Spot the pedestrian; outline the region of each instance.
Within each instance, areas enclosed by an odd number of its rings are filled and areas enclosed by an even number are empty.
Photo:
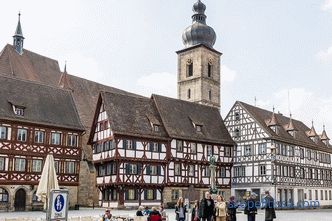
[[[236,221],[236,211],[238,207],[238,205],[236,205],[235,198],[236,197],[232,196],[229,199],[229,201],[227,207],[227,212],[229,217],[229,221]]]
[[[178,197],[180,198],[178,200],[175,208],[176,218],[177,221],[185,221],[186,217],[187,210],[185,204],[184,206],[184,201],[182,197]]]
[[[112,215],[113,214],[111,214],[109,209],[106,209],[104,214],[102,216],[100,220],[101,221],[111,221]]]
[[[270,194],[269,191],[265,191],[265,195],[266,195],[263,202],[264,203],[262,209],[265,209],[265,221],[274,221],[272,220],[276,218],[275,208],[274,199]]]
[[[197,200],[195,200],[195,203],[193,208],[192,209],[191,221],[200,221],[199,212],[199,201]]]
[[[211,194],[208,192],[206,192],[203,199],[201,200],[199,210],[199,216],[202,220],[203,221],[212,221],[213,215],[214,217],[214,201],[211,197]]]
[[[160,208],[160,212],[162,219],[162,220],[166,220],[167,219],[167,215],[165,210],[164,205],[165,204],[161,203]]]
[[[244,213],[247,215],[247,220],[250,221],[255,221],[256,216],[257,212],[256,201],[255,203],[256,195],[257,194],[253,193],[247,198],[245,205]]]
[[[144,207],[143,206],[139,206],[139,207],[136,213],[136,216],[144,216],[143,211]]]
[[[217,202],[215,204],[215,213],[216,221],[226,221],[226,214],[227,216],[226,209],[226,202],[225,202],[223,197],[221,195],[217,195],[217,199],[216,197]]]
[[[157,207],[152,207],[147,220],[150,221],[161,221],[161,215],[157,209],[155,208]]]

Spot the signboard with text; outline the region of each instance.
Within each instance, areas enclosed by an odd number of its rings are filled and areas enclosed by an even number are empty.
[[[67,221],[68,211],[68,205],[69,195],[68,190],[64,190],[62,189],[60,190],[52,190],[50,194],[49,202],[48,219],[46,220],[51,221]]]

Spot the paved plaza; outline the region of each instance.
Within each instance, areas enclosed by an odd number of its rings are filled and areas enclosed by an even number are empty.
[[[277,211],[277,217],[276,221],[332,221],[332,209],[318,209],[316,210],[303,210],[281,211]],[[9,220],[13,221],[16,220],[40,220],[40,221],[45,219],[45,213],[41,212],[0,212],[0,221],[4,221]],[[73,211],[69,211],[69,221],[72,220],[78,221],[89,220],[97,221],[99,216],[103,213],[104,210],[99,208],[97,209],[93,209],[81,208],[83,209]],[[112,210],[112,214],[116,216],[129,216],[133,217],[136,211],[130,210]],[[167,210],[167,214],[169,215],[169,221],[175,221],[175,217],[174,210]],[[264,221],[264,211],[260,210],[258,214],[256,221]],[[247,221],[246,216],[241,212],[238,216],[238,221]],[[88,216],[91,219],[87,219]]]

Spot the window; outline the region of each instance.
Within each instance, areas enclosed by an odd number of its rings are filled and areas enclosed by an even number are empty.
[[[60,169],[59,165],[59,161],[56,161],[55,159],[54,164],[56,173],[59,173]]]
[[[220,176],[221,178],[225,178],[226,176],[226,168],[225,167],[221,167],[220,170]]]
[[[212,156],[213,152],[213,146],[211,145],[207,145],[207,156]]]
[[[103,165],[99,165],[98,167],[97,165],[97,170],[99,178],[100,177],[105,176],[105,171],[106,173],[105,168]]]
[[[25,108],[21,107],[14,106],[13,109],[14,109],[14,113],[18,116],[24,116],[24,109]]]
[[[208,92],[208,98],[211,102],[212,98],[212,93],[210,89]]]
[[[32,160],[32,172],[41,172],[42,170],[42,160],[39,160],[35,159],[37,160]]]
[[[315,200],[318,200],[318,190],[315,190]]]
[[[332,200],[332,191],[330,189],[329,192],[329,200]]]
[[[25,159],[21,158],[16,158],[15,161],[15,171],[19,171],[21,172],[25,171],[26,161]]]
[[[150,151],[155,152],[161,152],[161,144],[153,142],[154,143],[150,143]]]
[[[244,148],[244,155],[247,156],[251,156],[252,154],[252,149],[251,145],[245,145]]]
[[[77,145],[77,135],[72,134],[68,134],[67,137],[67,146],[76,147]]]
[[[137,149],[136,148],[136,141],[132,140],[123,140],[123,143],[124,149],[133,150]]]
[[[127,196],[126,197],[127,200],[136,200],[136,190],[134,189],[129,189],[126,193]]]
[[[325,192],[325,200],[328,200],[328,194],[326,189]]]
[[[294,146],[289,146],[289,156],[292,157],[294,156]]]
[[[155,190],[149,189],[145,191],[145,199],[148,200],[154,200],[155,198]]]
[[[4,188],[0,188],[0,202],[8,202],[8,193]]]
[[[229,157],[231,156],[231,147],[224,147],[225,153],[224,151],[224,156]]]
[[[172,200],[178,200],[179,196],[179,190],[177,189],[174,190],[173,188],[172,193]]]
[[[261,176],[266,175],[266,166],[264,165],[259,165],[259,175]]]
[[[240,113],[239,112],[235,112],[234,117],[235,115],[235,121],[240,121]]]
[[[151,165],[147,167],[147,174],[150,175],[158,175],[158,166],[154,165]]]
[[[44,131],[35,131],[34,142],[37,143],[44,143],[44,139],[45,133]]]
[[[212,64],[208,63],[208,77],[211,77],[212,75]]]
[[[312,200],[312,190],[309,190],[309,200]]]
[[[304,149],[302,148],[300,148],[300,159],[304,159]]]
[[[189,176],[195,176],[195,166],[193,165],[189,165],[188,170],[189,170],[188,173]]]
[[[0,127],[0,139],[7,139],[7,127],[1,126]]]
[[[265,143],[262,143],[258,144],[258,154],[262,154],[260,155],[266,154],[267,144]]]
[[[126,164],[126,173],[129,174],[138,174],[138,165],[136,164]]]
[[[311,151],[309,150],[307,150],[307,157],[309,161],[311,158]]]
[[[196,125],[196,131],[198,132],[202,132],[202,127],[204,126],[200,125]]]
[[[181,175],[181,164],[173,164],[175,165],[174,168],[175,171],[174,172],[175,175]]]
[[[183,152],[183,141],[177,140],[176,143],[176,148],[177,152]]]
[[[115,175],[117,173],[116,168],[116,164],[112,163],[108,163],[106,166],[106,169],[105,174],[108,175]]]
[[[300,170],[300,178],[304,179],[305,177],[305,170],[306,169],[302,168]]]
[[[289,167],[290,172],[289,173],[290,177],[295,177],[295,168],[293,167]]]
[[[75,162],[71,161],[67,162],[66,161],[65,172],[66,173],[71,174],[75,173]]]
[[[234,138],[240,138],[240,131],[237,127],[237,129],[235,129],[233,137],[234,135]]]
[[[204,174],[203,176],[208,177],[210,177],[210,170],[208,166],[205,166],[204,168],[203,166]]]
[[[26,142],[27,138],[27,130],[25,129],[18,129],[17,136],[17,140],[22,142]]]
[[[191,89],[188,89],[187,92],[187,99],[191,99]]]
[[[159,127],[161,126],[154,124],[153,126],[154,132],[159,132]]]
[[[51,135],[51,144],[56,145],[60,145],[61,143],[61,135],[60,133],[52,132]]]
[[[189,77],[193,76],[193,64],[191,60],[188,60],[187,65],[187,77]]]
[[[197,152],[197,148],[196,143],[191,143],[190,145],[191,149],[191,153],[195,154]]]
[[[5,169],[5,157],[0,157],[0,171],[6,170]]]
[[[242,167],[234,167],[234,177],[245,177],[246,175],[245,166],[240,166]]]

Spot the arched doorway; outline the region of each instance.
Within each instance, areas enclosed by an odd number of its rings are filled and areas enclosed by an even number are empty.
[[[22,188],[18,190],[15,194],[15,204],[14,202],[15,211],[25,211],[26,205],[26,191]]]

